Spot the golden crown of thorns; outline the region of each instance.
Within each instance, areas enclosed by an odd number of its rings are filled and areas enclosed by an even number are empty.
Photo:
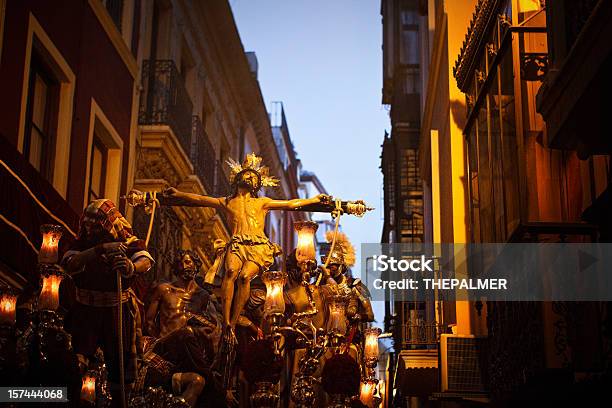
[[[253,153],[249,153],[246,157],[243,163],[241,164],[230,158],[226,161],[230,168],[230,182],[233,183],[238,175],[246,171],[252,171],[258,174],[262,186],[268,187],[279,186],[279,179],[269,175],[269,168],[266,166],[262,166],[262,158]]]

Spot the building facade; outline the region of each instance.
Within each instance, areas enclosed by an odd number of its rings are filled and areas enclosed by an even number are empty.
[[[291,198],[297,195],[295,171],[286,166],[296,166],[286,122],[272,126],[257,79],[257,56],[243,48],[229,3],[225,1],[199,2],[171,1],[142,2],[142,18],[138,57],[141,89],[139,112],[139,143],[135,187],[144,191],[161,190],[168,186],[199,194],[222,196],[230,194],[228,158],[242,161],[247,153],[254,152],[261,156],[271,173],[281,179],[281,188],[263,189],[261,193],[277,198]],[[206,268],[213,262],[212,243],[216,239],[228,240],[230,231],[226,219],[211,208],[161,208],[156,220],[150,250],[160,255],[153,279],[168,279],[171,275],[172,248],[184,247],[198,250]],[[291,218],[302,215],[273,212],[269,217],[266,229],[272,241],[280,243],[285,252],[293,248]],[[141,212],[136,214],[136,226],[143,231],[148,224],[148,216]],[[291,157],[281,158],[281,141],[289,140]]]
[[[265,188],[262,194],[283,200],[298,197],[303,191],[300,182],[301,163],[294,152],[284,112],[279,104],[278,123],[272,124],[257,79],[257,57],[244,49],[228,1],[193,2],[177,0],[65,1],[51,3],[42,1],[0,1],[0,85],[3,92],[0,131],[2,146],[2,187],[16,194],[4,195],[0,205],[2,221],[1,280],[20,289],[28,283],[37,286],[29,274],[36,270],[36,252],[40,245],[40,225],[46,222],[65,226],[63,244],[67,244],[78,229],[79,214],[90,200],[103,197],[112,199],[126,214],[138,236],[146,236],[151,216],[138,209],[128,208],[120,197],[133,188],[143,191],[159,191],[171,186],[187,192],[217,196],[230,195],[228,158],[242,161],[247,153],[255,152],[281,181],[279,188]],[[212,264],[214,239],[229,239],[228,221],[213,209],[204,208],[160,207],[155,214],[149,248],[157,263],[147,278],[148,282],[173,279],[172,262],[177,248],[197,250],[206,269]],[[274,212],[269,215],[266,233],[288,253],[295,244],[292,222],[310,216],[301,212]]]
[[[606,242],[609,236],[610,146],[601,136],[605,116],[601,110],[611,83],[604,73],[610,61],[610,46],[604,44],[609,28],[610,5],[605,2],[545,2],[526,0],[436,1],[419,2],[425,29],[417,41],[423,47],[422,62],[428,66],[423,81],[424,96],[419,143],[419,165],[424,185],[425,241],[437,243]],[[423,384],[421,393],[408,383],[396,384],[396,391],[413,406],[520,406],[532,404],[583,404],[602,394],[609,371],[610,338],[605,329],[610,305],[601,303],[535,302],[457,302],[436,302],[439,383],[435,392]],[[453,364],[468,365],[472,367],[461,373],[452,370]],[[467,265],[455,272],[470,275],[470,263],[455,262]],[[418,358],[407,358],[407,366],[418,364]],[[401,378],[399,363],[396,378]]]
[[[41,242],[40,224],[49,223],[64,225],[64,242],[68,244],[78,231],[78,218],[90,199],[106,196],[119,204],[119,196],[132,187],[137,135],[138,71],[129,40],[130,28],[119,23],[101,1],[93,0],[84,2],[4,1],[0,4],[0,87],[2,91],[0,122],[3,197],[0,205],[2,242],[0,272],[3,282],[21,288],[28,284],[36,286],[36,254]],[[132,21],[135,9],[126,6],[122,11],[124,19]]]
[[[383,26],[383,76],[382,103],[388,105],[391,122],[391,132],[386,134],[382,145],[381,168],[383,174],[384,206],[384,219],[381,243],[402,244],[403,256],[410,256],[410,252],[418,252],[427,238],[426,223],[427,209],[424,204],[427,194],[418,161],[422,111],[425,88],[423,79],[427,69],[426,59],[421,57],[425,50],[420,40],[426,28],[427,19],[422,16],[423,3],[416,0],[388,0],[380,2]],[[389,379],[386,389],[397,389],[396,401],[414,399],[427,394],[427,389],[434,390],[436,385],[437,356],[435,306],[434,300],[413,302],[390,298],[385,304],[385,329],[393,333],[394,352],[389,360],[390,373],[385,377]],[[394,393],[387,393],[387,398],[393,398]]]

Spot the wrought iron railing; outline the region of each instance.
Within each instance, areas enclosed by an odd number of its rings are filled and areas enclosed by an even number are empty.
[[[145,89],[141,99],[139,115],[139,125],[169,125],[188,157],[191,153],[192,120],[193,104],[186,90],[185,85],[174,62],[170,60],[145,60],[143,64],[142,82]]]
[[[193,147],[191,157],[192,162],[194,166],[196,174],[205,187],[208,194],[213,194],[215,185],[214,179],[215,177],[215,167],[216,163],[215,158],[215,151],[205,130],[199,117],[194,115],[192,118],[192,129]]]
[[[228,177],[223,170],[223,161],[217,161],[216,174],[215,195],[219,197],[228,197],[231,193],[231,186]],[[218,211],[219,216],[222,221],[230,233],[232,229],[228,220],[224,212]]]
[[[403,336],[402,341],[404,349],[410,346],[416,346],[437,345],[441,329],[440,325],[434,321],[409,321],[403,324]]]
[[[217,176],[215,194],[218,196],[228,196],[231,191],[231,186],[228,177],[222,169],[223,163],[224,162],[218,161],[217,168]]]

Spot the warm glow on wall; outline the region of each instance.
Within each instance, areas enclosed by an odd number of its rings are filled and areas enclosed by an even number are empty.
[[[540,0],[519,0],[518,3],[519,12],[529,12],[538,11],[542,8]]]

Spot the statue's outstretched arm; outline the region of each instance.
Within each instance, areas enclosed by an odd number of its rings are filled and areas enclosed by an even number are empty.
[[[320,194],[314,197],[306,199],[279,200],[271,199],[264,204],[264,208],[270,210],[296,210],[308,205],[321,203],[329,201],[329,196],[324,194]]]
[[[222,206],[221,198],[214,197],[178,191],[177,189],[171,187],[165,190],[162,194],[157,197],[159,200],[161,205],[176,206],[206,207],[221,208]]]

